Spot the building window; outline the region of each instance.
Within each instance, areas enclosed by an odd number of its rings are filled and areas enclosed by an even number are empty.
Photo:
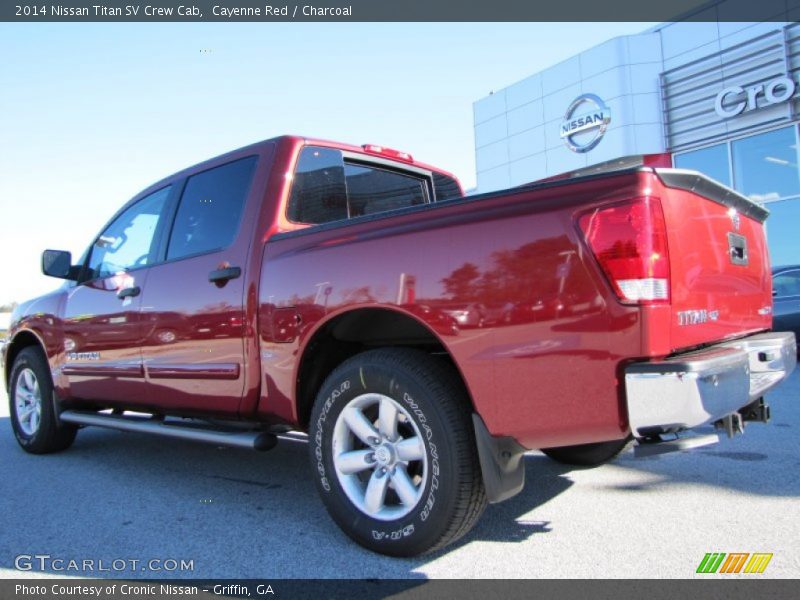
[[[797,162],[797,139],[794,127],[788,127],[733,141],[731,144],[735,189],[756,202],[763,203],[800,195],[800,175]]]
[[[797,129],[791,126],[692,151],[674,155],[674,167],[697,170],[714,179],[735,189],[752,200],[766,206],[771,213],[766,223],[767,239],[773,265],[777,266],[797,263],[800,259],[800,238],[797,234],[797,225],[800,221],[800,174]]]
[[[674,160],[675,167],[679,168],[696,170],[715,180],[720,182],[727,186],[731,187],[729,164],[729,155],[727,142],[717,145],[681,154],[675,155]]]
[[[798,237],[798,223],[800,223],[800,200],[784,200],[767,204],[770,214],[766,222],[766,230],[771,262],[773,266],[791,265],[800,262],[800,237]]]

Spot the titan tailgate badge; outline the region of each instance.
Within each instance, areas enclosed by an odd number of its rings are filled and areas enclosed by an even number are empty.
[[[705,323],[709,321],[717,321],[719,317],[719,311],[717,310],[709,311],[705,309],[700,309],[696,310],[691,310],[679,311],[677,312],[679,326],[697,325]]]

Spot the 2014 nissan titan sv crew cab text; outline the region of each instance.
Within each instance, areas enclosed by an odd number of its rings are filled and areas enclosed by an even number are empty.
[[[13,432],[24,450],[40,454],[67,449],[82,426],[98,426],[266,450],[287,432],[308,432],[312,473],[325,506],[343,531],[364,547],[389,555],[408,556],[440,548],[469,532],[488,502],[500,502],[523,490],[525,450],[540,449],[557,461],[594,466],[614,458],[633,438],[639,451],[658,452],[708,443],[714,436],[684,434],[706,424],[740,432],[744,421],[769,419],[763,395],[796,367],[796,343],[792,333],[771,333],[771,277],[763,224],[768,211],[696,172],[645,167],[464,197],[457,180],[398,151],[370,145],[360,147],[287,136],[249,146],[184,170],[146,189],[118,212],[76,263],[67,252],[46,250],[42,262],[44,273],[67,280],[60,289],[17,307],[3,353]]]

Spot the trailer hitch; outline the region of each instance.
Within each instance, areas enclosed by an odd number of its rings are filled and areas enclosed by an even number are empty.
[[[744,426],[745,422],[755,422],[768,423],[771,417],[771,413],[769,405],[765,403],[763,397],[742,408],[738,411],[725,416],[714,423],[715,428],[725,430],[729,439],[737,434],[744,432]]]

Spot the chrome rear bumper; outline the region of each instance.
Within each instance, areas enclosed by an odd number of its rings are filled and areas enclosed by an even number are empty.
[[[689,429],[720,419],[751,403],[788,376],[796,368],[797,348],[794,334],[790,332],[773,332],[722,343],[709,348],[659,361],[636,363],[625,368],[625,382],[629,423],[633,436],[643,437]]]

